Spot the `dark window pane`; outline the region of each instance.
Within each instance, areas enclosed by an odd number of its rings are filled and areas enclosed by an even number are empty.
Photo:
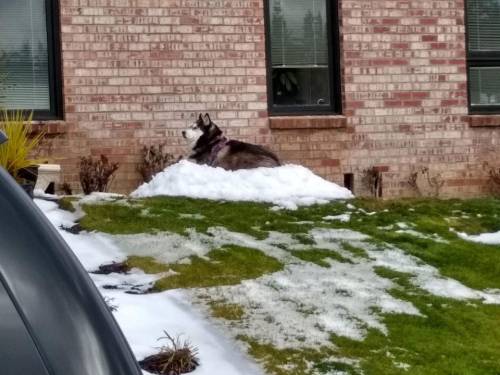
[[[469,80],[470,78],[471,106],[500,106],[500,67],[474,67],[476,68],[470,68]]]
[[[467,3],[468,28],[469,46],[469,51],[500,51],[500,0],[468,0]]]
[[[327,13],[326,0],[313,0],[309,1],[297,0],[270,0],[270,33],[272,73],[273,105],[320,106],[330,107],[330,79],[328,42]]]
[[[47,17],[45,9],[45,0],[0,0],[0,76],[4,77],[0,87],[0,105],[8,109],[50,110],[49,67],[47,49]]]
[[[329,73],[328,68],[273,68],[273,100],[275,105],[298,105],[302,106],[319,105],[324,105],[328,107],[330,104],[329,81]]]
[[[326,8],[326,0],[314,0],[310,1],[296,0],[271,0],[271,28],[272,62],[273,66],[291,66],[314,65],[326,66],[328,61],[327,23]]]

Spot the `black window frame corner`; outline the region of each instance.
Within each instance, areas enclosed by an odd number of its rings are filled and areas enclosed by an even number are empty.
[[[472,105],[472,93],[471,86],[472,82],[471,77],[471,68],[486,67],[495,67],[500,69],[500,51],[474,51],[470,49],[470,31],[469,0],[465,0],[464,3],[465,40],[466,58],[467,91],[468,110],[468,114],[473,115],[500,115],[500,104],[496,105]]]
[[[270,8],[271,0],[264,0],[265,43],[266,55],[267,97],[268,113],[270,117],[275,116],[296,116],[319,115],[340,115],[342,111],[341,69],[340,33],[339,0],[326,0],[328,44],[328,60],[329,82],[330,102],[330,106],[312,106],[286,105],[275,106],[273,100],[273,85],[272,74],[273,72],[271,50],[271,10]]]
[[[47,43],[48,68],[49,86],[49,98],[50,110],[28,109],[20,109],[26,113],[33,113],[32,121],[55,121],[64,119],[63,102],[62,65],[61,42],[60,11],[60,4],[59,0],[44,0],[46,15]],[[7,111],[15,113],[16,109]]]
[[[64,117],[63,107],[62,62],[61,39],[60,10],[60,0],[46,0],[47,28],[47,44],[49,64],[49,83],[50,111],[34,111],[34,120],[62,120]]]

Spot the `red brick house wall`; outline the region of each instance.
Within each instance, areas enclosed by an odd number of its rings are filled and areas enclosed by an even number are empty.
[[[440,173],[445,183],[442,194],[458,196],[485,194],[487,177],[481,167],[497,146],[500,120],[493,116],[468,116],[464,10],[464,0],[433,1],[427,0],[339,0],[343,113],[337,116],[291,117],[268,117],[267,98],[264,4],[262,0],[61,0],[61,29],[64,94],[64,120],[49,123],[49,132],[53,137],[50,149],[51,158],[63,166],[64,180],[76,188],[78,184],[77,163],[80,156],[105,154],[121,164],[112,190],[127,192],[138,186],[139,178],[136,167],[142,145],[165,143],[171,153],[178,155],[187,152],[179,134],[197,112],[209,112],[214,120],[232,137],[268,145],[285,161],[304,164],[330,180],[343,184],[344,173],[354,173],[355,192],[363,194],[368,191],[361,181],[365,169],[376,167],[383,171],[384,196],[410,195],[415,193],[407,182],[413,167],[429,167],[432,174]]]

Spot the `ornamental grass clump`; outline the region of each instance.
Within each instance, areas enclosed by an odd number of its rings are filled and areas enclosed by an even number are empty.
[[[20,169],[21,170],[37,164],[37,161],[30,157],[34,152],[43,137],[43,132],[30,137],[30,127],[25,124],[32,122],[32,112],[26,117],[22,110],[11,113],[3,110],[0,121],[0,130],[4,132],[9,140],[0,146],[0,165],[17,180]]]
[[[166,337],[162,337],[159,339],[166,339],[170,341],[170,345],[161,347],[158,354],[150,356],[139,362],[142,369],[154,374],[167,375],[178,375],[188,373],[193,371],[199,366],[198,349],[194,347],[187,341],[181,341],[179,337],[174,338],[164,331]]]

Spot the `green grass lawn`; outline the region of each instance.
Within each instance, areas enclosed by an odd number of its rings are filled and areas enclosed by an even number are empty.
[[[225,325],[254,358],[261,362],[268,373],[278,375],[354,374],[379,375],[402,374],[500,374],[500,305],[487,304],[479,300],[460,300],[436,296],[416,285],[414,275],[377,265],[373,258],[378,250],[396,248],[418,259],[418,263],[435,267],[441,276],[458,281],[465,286],[478,291],[500,289],[500,246],[478,244],[461,240],[453,230],[473,234],[500,231],[500,199],[449,200],[411,199],[406,200],[380,201],[360,199],[302,208],[295,211],[271,210],[269,205],[253,203],[239,203],[163,197],[82,206],[86,214],[80,223],[83,228],[117,235],[170,232],[188,237],[193,231],[205,235],[204,245],[213,247],[203,256],[193,254],[179,262],[164,264],[153,258],[130,256],[128,263],[149,273],[157,273],[169,270],[176,273],[159,279],[154,287],[156,291],[179,288],[186,289],[217,323]],[[318,345],[278,345],[265,339],[265,333],[244,331],[250,326],[259,326],[255,319],[263,319],[269,328],[273,318],[258,314],[262,305],[228,300],[242,297],[230,291],[264,280],[261,284],[279,296],[280,284],[274,284],[273,276],[286,275],[301,267],[312,270],[311,275],[335,275],[340,270],[349,276],[349,268],[367,266],[377,277],[393,282],[386,292],[395,299],[412,304],[421,314],[387,313],[374,309],[373,313],[385,327],[385,331],[366,326],[361,340],[333,333]],[[365,240],[351,240],[347,237],[327,247],[319,246],[311,234],[313,229],[335,230],[344,229],[370,236]],[[255,242],[255,247],[238,243],[218,243],[212,228],[224,228],[232,233],[244,234]],[[293,306],[307,319],[317,313],[308,306],[301,306],[300,297],[292,301],[279,301]],[[323,218],[348,213],[350,221],[328,220]],[[325,335],[324,328],[318,325],[316,333]],[[273,236],[282,240],[271,241]]]

